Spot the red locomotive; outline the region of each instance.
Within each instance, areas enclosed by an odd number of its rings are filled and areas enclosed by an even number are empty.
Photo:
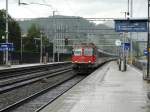
[[[83,43],[82,44],[74,47],[73,50],[72,60],[73,66],[73,70],[78,73],[89,73],[98,66],[98,54],[97,47],[92,43],[87,43],[89,44]]]

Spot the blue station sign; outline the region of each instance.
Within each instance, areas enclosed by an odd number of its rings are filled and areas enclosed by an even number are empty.
[[[13,43],[0,43],[0,51],[14,51],[14,48]]]
[[[147,49],[144,49],[143,53],[144,51],[144,55],[146,55],[147,57],[148,53]]]
[[[122,49],[124,46],[124,50],[129,50],[130,48],[130,43],[125,42],[127,43],[122,43]]]
[[[147,32],[148,28],[147,29],[148,24],[147,19],[128,19],[130,20],[122,19],[117,19],[119,20],[115,20],[115,31],[118,32]]]

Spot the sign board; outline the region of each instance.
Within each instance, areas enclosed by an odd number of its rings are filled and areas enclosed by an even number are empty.
[[[14,48],[13,43],[0,43],[0,51],[14,51]]]
[[[148,55],[147,49],[144,49],[144,55]]]
[[[120,40],[116,40],[115,43],[116,46],[121,46],[121,41]]]
[[[148,53],[149,50],[150,53],[150,48],[149,48],[147,52],[147,48],[146,47],[143,51],[144,55],[146,55],[147,57]]]
[[[122,43],[122,49],[124,47],[125,50],[129,50],[130,48],[130,43]]]
[[[147,26],[148,28],[147,19],[128,19],[130,20],[122,19],[118,20],[120,19],[116,20],[115,21],[115,31],[118,32],[147,32],[148,29]]]

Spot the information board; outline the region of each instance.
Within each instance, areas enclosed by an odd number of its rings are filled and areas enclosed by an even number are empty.
[[[144,49],[143,53],[144,51],[144,55],[148,56],[146,55],[148,55],[147,49]]]
[[[147,23],[147,19],[131,19],[127,20],[123,19],[118,20],[120,19],[116,20],[115,21],[115,31],[118,32],[147,32],[147,30],[148,28],[147,29],[148,24]]]
[[[14,48],[13,43],[0,43],[0,51],[14,51]]]
[[[125,50],[129,50],[130,48],[130,43],[125,42],[127,43],[122,43],[122,49],[124,47]]]

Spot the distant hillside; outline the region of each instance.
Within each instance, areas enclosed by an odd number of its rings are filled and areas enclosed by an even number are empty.
[[[28,28],[34,23],[35,24],[36,24],[42,28],[46,34],[50,39],[50,40],[54,37],[54,33],[62,32],[63,33],[67,33],[65,32],[71,33],[68,35],[71,35],[76,32],[82,27],[88,27],[92,25],[94,25],[90,23],[90,22],[80,17],[61,16],[57,16],[53,17],[51,16],[48,18],[38,18],[29,20],[19,21],[18,21],[23,32],[23,33],[27,33]],[[87,32],[83,32],[81,33],[85,33]]]
[[[33,23],[38,25],[45,33],[48,37],[51,42],[54,38],[63,39],[67,37],[68,38],[74,40],[74,42],[72,41],[70,41],[70,45],[71,44],[75,44],[81,42],[89,41],[94,43],[97,44],[99,47],[101,49],[106,50],[110,52],[115,52],[115,50],[117,50],[110,46],[111,47],[106,46],[106,47],[99,46],[104,44],[111,45],[116,43],[110,39],[115,38],[120,38],[118,34],[110,27],[103,24],[101,24],[97,25],[84,19],[84,18],[72,16],[61,16],[57,15],[54,17],[50,16],[49,18],[38,18],[29,20],[19,21],[18,21],[23,32],[23,33],[27,33],[28,29]]]

